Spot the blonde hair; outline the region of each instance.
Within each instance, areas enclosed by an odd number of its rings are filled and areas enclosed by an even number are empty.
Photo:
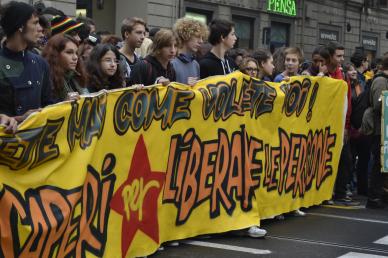
[[[303,52],[300,48],[296,47],[289,47],[287,48],[286,48],[284,52],[284,56],[288,55],[289,54],[293,54],[297,55],[299,62],[300,63],[302,63],[304,58]]]
[[[160,29],[155,35],[151,47],[151,51],[150,55],[154,56],[158,56],[160,54],[159,52],[162,48],[170,46],[176,41],[176,38],[174,34],[171,30],[167,29]]]
[[[197,20],[190,18],[184,17],[186,18],[182,18],[178,19],[174,25],[173,29],[175,34],[176,34],[177,39],[177,43],[180,47],[184,43],[188,41],[193,37],[202,37],[202,39],[206,40],[208,36],[208,30],[207,26],[203,23]]]

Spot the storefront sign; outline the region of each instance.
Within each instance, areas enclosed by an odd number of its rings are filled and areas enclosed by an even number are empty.
[[[362,39],[362,46],[365,48],[363,49],[375,51],[377,50],[377,46],[378,38],[376,37],[367,36],[363,36]]]
[[[268,2],[267,11],[269,11],[284,15],[291,16],[296,16],[296,5],[295,0],[269,0]]]
[[[332,30],[320,29],[319,32],[319,39],[323,41],[339,41],[339,32],[337,31]]]

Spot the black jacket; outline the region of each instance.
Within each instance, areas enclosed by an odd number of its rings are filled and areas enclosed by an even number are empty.
[[[216,75],[225,75],[230,73],[237,69],[237,67],[234,62],[234,61],[229,58],[230,57],[225,57],[224,61],[220,59],[211,52],[210,51],[199,61],[200,67],[200,75],[201,79],[211,76]]]
[[[0,113],[12,116],[19,116],[32,109],[36,109],[53,103],[51,91],[52,90],[48,64],[43,58],[29,51],[13,52],[4,46],[0,51]]]
[[[176,76],[174,68],[170,62],[168,64],[167,69],[164,69],[162,65],[158,61],[154,56],[148,55],[142,60],[136,63],[133,68],[131,72],[130,79],[130,85],[137,84],[142,84],[146,86],[155,84],[157,78],[162,76],[169,79],[171,82],[176,81]]]
[[[123,72],[126,85],[126,86],[130,86],[129,83],[131,71],[132,71],[135,64],[141,60],[139,56],[137,56],[136,52],[134,55],[134,62],[132,63],[124,54],[120,52],[120,57],[119,64],[120,68]]]

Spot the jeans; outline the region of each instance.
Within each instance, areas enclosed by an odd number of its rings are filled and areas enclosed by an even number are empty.
[[[339,163],[338,168],[337,178],[336,179],[334,193],[334,198],[337,199],[341,199],[346,197],[347,185],[350,179],[350,173],[352,166],[352,158],[350,149],[350,145],[349,143],[345,143],[342,149]]]
[[[363,135],[359,135],[359,136],[355,138],[351,138],[350,141],[353,163],[352,167],[353,167],[357,177],[357,192],[359,195],[363,195],[367,196],[368,188],[369,163],[371,155],[371,147],[372,137]],[[358,161],[356,165],[354,164],[357,156],[358,157]]]
[[[381,151],[381,135],[374,135],[372,139],[372,145],[371,149],[373,161],[372,169],[370,177],[369,187],[368,194],[368,198],[373,200],[374,199],[382,199],[384,180],[384,176],[382,172],[381,174],[381,155],[380,157]]]

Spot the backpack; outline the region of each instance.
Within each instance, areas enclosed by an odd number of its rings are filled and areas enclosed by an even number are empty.
[[[146,64],[146,68],[147,72],[146,71],[147,75],[147,78],[151,78],[153,74],[153,69],[152,64],[145,59],[141,60]]]
[[[374,134],[375,128],[374,121],[375,113],[373,107],[373,99],[371,91],[372,85],[374,80],[379,77],[385,77],[387,81],[387,86],[388,84],[388,77],[383,74],[377,74],[371,81],[369,88],[368,97],[369,101],[368,106],[364,112],[362,118],[360,130],[364,135],[370,135]],[[388,91],[388,88],[384,89]]]
[[[360,129],[360,132],[365,135],[372,135],[374,132],[374,114],[373,107],[369,106],[365,111],[362,117],[362,121]]]
[[[372,80],[369,80],[365,85],[364,91],[358,96],[357,97],[354,101],[352,99],[352,110],[350,120],[351,124],[354,128],[358,129],[361,127],[363,116],[367,108],[371,106],[370,93],[370,89],[372,84]]]
[[[146,70],[147,78],[148,79],[155,77],[155,76],[152,63],[148,61],[148,60],[144,58],[142,61],[145,65]],[[172,80],[171,78],[175,78],[175,72],[173,68],[171,62],[169,65],[170,69],[167,69],[167,73],[166,75],[162,75],[169,79]],[[152,81],[149,85],[158,83],[156,81]],[[156,69],[155,71],[156,75],[158,72]]]

